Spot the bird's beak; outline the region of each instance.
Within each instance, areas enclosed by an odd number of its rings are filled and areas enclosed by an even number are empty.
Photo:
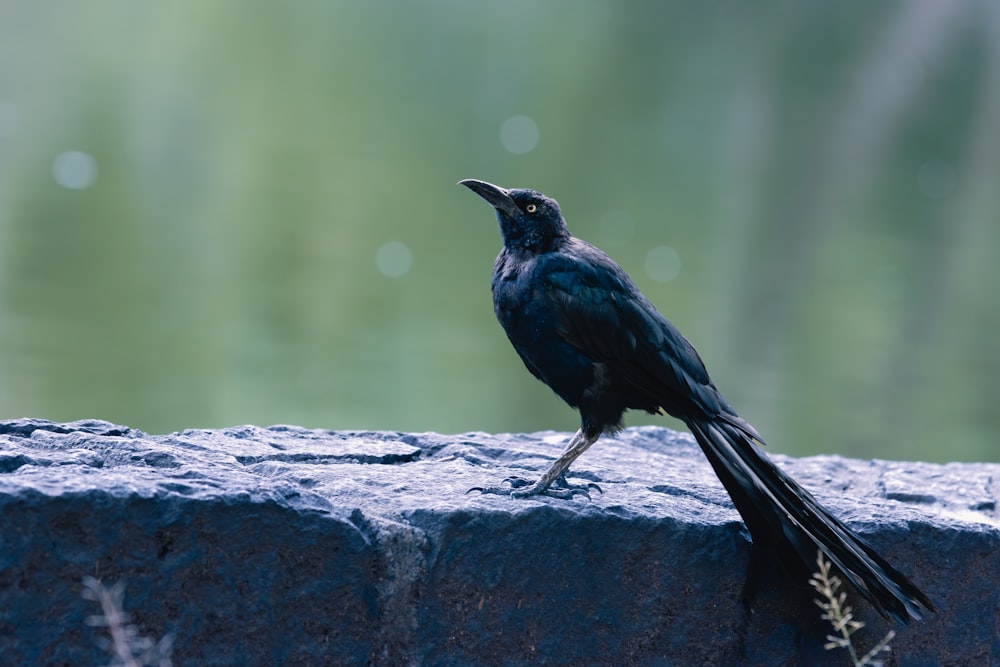
[[[458,182],[465,186],[481,197],[494,207],[497,211],[505,214],[511,217],[515,217],[521,212],[507,190],[503,188],[484,181],[473,179],[466,179]]]

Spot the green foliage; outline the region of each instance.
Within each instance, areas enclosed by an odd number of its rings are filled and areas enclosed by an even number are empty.
[[[99,417],[157,432],[196,426],[289,422],[328,428],[521,431],[576,428],[575,415],[525,372],[492,317],[487,280],[499,239],[489,212],[455,181],[468,177],[540,189],[560,200],[573,232],[604,247],[698,347],[723,393],[778,451],[947,460],[997,459],[1000,436],[1000,298],[999,154],[1000,18],[983,3],[822,4],[576,3],[371,3],[105,2],[97,6],[12,0],[0,13],[0,416]],[[58,155],[76,149],[94,157],[97,180],[83,189],[62,188],[52,174]],[[534,119],[540,135],[534,150],[512,154],[500,140],[505,121],[520,114]],[[412,252],[412,269],[396,278],[379,271],[375,257],[391,241]],[[681,272],[664,284],[647,267],[647,253],[664,246],[675,250]],[[664,421],[633,414],[630,424]]]

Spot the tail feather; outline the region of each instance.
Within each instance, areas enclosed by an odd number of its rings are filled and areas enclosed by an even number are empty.
[[[923,611],[934,611],[932,603],[907,577],[895,569],[859,536],[820,505],[812,495],[781,470],[761,452],[753,441],[760,438],[749,424],[739,419],[713,419],[689,420],[688,425],[735,504],[756,543],[782,540],[792,547],[807,566],[812,566],[819,551],[838,568],[843,577],[885,616],[894,618],[903,623],[921,619]]]

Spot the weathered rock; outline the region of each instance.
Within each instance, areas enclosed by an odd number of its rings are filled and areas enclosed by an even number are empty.
[[[750,547],[737,513],[691,438],[662,428],[635,428],[595,446],[574,467],[575,478],[598,482],[605,493],[569,501],[482,496],[465,490],[516,474],[535,477],[559,451],[566,434],[458,435],[318,431],[289,426],[194,430],[159,437],[96,420],[59,425],[39,420],[0,421],[0,663],[15,665],[101,665],[109,658],[96,641],[103,631],[84,622],[97,608],[80,596],[83,576],[127,582],[125,606],[144,635],[175,634],[174,665],[471,664],[844,665],[846,655],[822,649],[826,628],[804,575],[778,570],[749,615],[739,600]],[[995,515],[1000,466],[993,464],[934,464],[775,456],[779,463],[923,588],[940,610],[921,622],[897,628],[892,657],[901,665],[1000,665],[1000,533]],[[867,626],[856,635],[863,648],[875,643],[890,626],[859,599],[851,600]]]

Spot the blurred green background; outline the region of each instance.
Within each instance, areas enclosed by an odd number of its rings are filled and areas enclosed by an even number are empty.
[[[245,423],[436,432],[575,430],[577,416],[524,369],[493,318],[488,276],[500,241],[490,208],[455,182],[472,176],[512,187],[533,187],[559,199],[572,231],[616,257],[656,305],[697,345],[722,393],[766,436],[773,451],[944,460],[1000,460],[1000,3],[927,0],[907,2],[502,2],[54,2],[8,0],[0,6],[0,417],[103,418],[154,432]],[[671,422],[634,412],[628,424]]]

